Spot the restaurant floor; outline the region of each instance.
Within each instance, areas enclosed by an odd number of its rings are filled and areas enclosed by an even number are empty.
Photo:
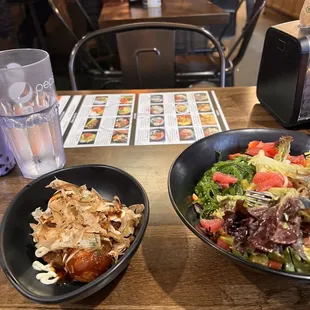
[[[262,52],[265,36],[265,34],[268,28],[274,25],[289,21],[289,19],[281,15],[272,12],[268,10],[268,11],[261,15],[248,47],[245,55],[240,63],[237,67],[235,73],[235,86],[252,86],[256,85],[258,73]],[[246,15],[244,7],[241,7],[238,13],[237,22],[237,37],[240,32],[245,22]],[[231,42],[227,42],[227,45],[231,44]]]

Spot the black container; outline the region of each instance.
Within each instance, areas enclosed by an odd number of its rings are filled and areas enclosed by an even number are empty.
[[[144,1],[140,0],[128,0],[129,5],[142,5],[142,2]]]
[[[120,169],[108,166],[98,165],[88,165],[67,168],[49,173],[35,180],[26,186],[14,199],[10,204],[3,218],[0,231],[0,260],[3,271],[15,288],[26,297],[38,303],[52,304],[76,301],[85,298],[103,288],[113,280],[126,268],[141,242],[148,223],[149,213],[149,204],[147,196],[143,188],[136,179]],[[55,191],[44,187],[56,178],[79,185],[86,184],[89,188],[93,187],[106,199],[112,200],[116,194],[123,204],[129,205],[138,203],[146,205],[140,224],[135,233],[136,238],[122,257],[106,272],[93,281],[86,284],[74,282],[62,285],[58,284],[50,285],[44,285],[35,278],[37,273],[32,267],[32,263],[36,260],[34,243],[30,234],[32,230],[28,224],[34,221],[30,213],[38,207],[46,208],[48,200]]]
[[[220,150],[224,160],[227,160],[229,154],[244,152],[249,142],[255,140],[267,142],[272,142],[276,141],[283,135],[291,135],[294,139],[291,149],[291,155],[299,155],[306,151],[310,150],[310,137],[302,133],[293,131],[270,129],[259,129],[247,129],[228,131],[213,135],[197,141],[180,154],[172,165],[168,177],[168,186],[169,196],[176,213],[187,227],[202,240],[209,245],[235,262],[252,268],[252,270],[275,274],[302,280],[310,280],[310,274],[291,273],[277,270],[266,267],[251,262],[222,249],[195,227],[199,222],[199,216],[191,205],[191,197],[194,192],[194,188],[203,175],[217,160],[218,154],[215,152]]]
[[[310,73],[309,69],[310,51],[310,29],[301,29],[299,26],[299,21],[294,21],[270,27],[267,31],[260,66],[257,85],[257,96],[260,101],[277,119],[280,123],[286,127],[290,127],[310,122]]]

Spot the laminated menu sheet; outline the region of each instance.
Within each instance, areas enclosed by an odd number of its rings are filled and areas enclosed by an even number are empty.
[[[196,91],[194,92],[179,92],[151,93],[139,94],[139,100],[137,118],[136,122],[135,145],[154,145],[190,143],[215,133],[228,130],[229,128],[221,108],[214,91]]]
[[[133,121],[133,117],[135,98],[134,94],[99,94],[83,96],[79,95],[75,96],[58,96],[61,125],[61,129],[63,136],[65,148],[94,146],[104,146],[129,145],[132,125]]]

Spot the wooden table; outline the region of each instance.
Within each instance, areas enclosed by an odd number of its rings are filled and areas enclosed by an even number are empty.
[[[66,149],[67,166],[90,163],[98,163],[112,165],[126,170],[138,179],[147,191],[150,200],[151,210],[149,225],[142,243],[126,271],[115,281],[101,291],[83,301],[71,305],[53,306],[37,305],[26,299],[15,290],[5,277],[1,270],[0,275],[0,309],[58,309],[159,310],[175,310],[179,309],[194,310],[199,309],[244,310],[309,309],[310,303],[310,285],[277,277],[265,276],[236,265],[206,245],[185,227],[175,213],[170,203],[167,192],[167,174],[172,161],[187,146],[178,144],[177,146],[121,147]],[[258,102],[254,86],[244,88],[215,89],[231,130],[246,127],[280,127]],[[0,212],[2,216],[10,201],[29,181],[23,178],[16,167],[13,172],[0,179]]]
[[[270,8],[274,10],[278,13],[283,14],[291,18],[292,19],[299,19],[300,12],[302,8],[305,1],[303,0],[296,0],[292,1],[282,0],[268,0],[266,6],[267,9]]]
[[[128,23],[149,21],[174,22],[203,26],[211,24],[227,24],[229,21],[229,13],[206,0],[164,0],[161,8],[148,9],[141,6],[129,6],[128,1],[120,0],[115,0],[107,3],[102,9],[99,21],[99,28],[105,28]]]

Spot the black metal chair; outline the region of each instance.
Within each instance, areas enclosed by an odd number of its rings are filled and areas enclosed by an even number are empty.
[[[206,29],[207,29],[211,32],[217,37],[220,42],[222,38],[231,38],[235,36],[236,26],[236,21],[237,13],[239,9],[241,4],[244,0],[210,0],[211,2],[225,10],[225,11],[229,13],[229,23],[225,24],[206,25]]]
[[[69,12],[68,8],[68,4],[66,0],[48,0],[51,7],[54,12],[61,22],[65,27],[70,35],[74,40],[76,42],[80,39],[79,35],[75,32],[73,25],[72,19]],[[80,1],[79,0],[75,0],[79,9],[84,17],[88,27],[91,31],[94,31],[98,29],[93,23],[83,7]]]
[[[218,57],[213,53],[207,57],[207,62],[205,56],[195,56],[188,58],[185,62],[183,57],[177,64],[177,72],[178,82],[186,85],[189,83],[197,87],[201,86],[203,87],[208,83],[219,84],[219,66]],[[246,51],[260,15],[266,5],[267,0],[245,0],[249,2],[247,8],[248,12],[252,7],[252,11],[240,35],[229,50],[226,57],[226,86],[234,86],[234,70],[242,59]],[[202,71],[206,72],[203,74],[200,72]],[[201,61],[205,61],[205,64]]]
[[[229,22],[226,24],[211,24],[204,25],[204,28],[210,32],[219,40],[222,46],[225,51],[225,46],[222,42],[222,39],[232,38],[235,34],[236,26],[236,19],[237,13],[241,5],[244,0],[209,0],[214,4],[223,9],[229,14]],[[177,42],[176,50],[178,55],[184,55],[188,54],[195,55],[205,55],[209,53],[212,53],[214,49],[207,40],[202,40],[194,34],[189,35],[178,33],[177,36]],[[255,1],[253,0],[247,0],[250,1]]]
[[[36,33],[38,40],[39,47],[45,50],[47,49],[46,43],[44,37],[43,32],[41,28],[37,13],[35,7],[36,3],[40,2],[42,0],[23,0],[21,1],[17,0],[8,1],[9,5],[19,5],[20,7],[24,7],[26,11],[28,9],[31,16]],[[31,46],[26,46],[29,47]]]
[[[204,29],[197,26],[173,23],[155,22],[145,22],[117,26],[96,31],[87,35],[78,42],[72,51],[69,63],[69,73],[73,91],[78,89],[76,78],[76,74],[83,75],[83,65],[79,65],[79,72],[76,67],[77,63],[77,57],[81,51],[85,53],[89,46],[101,41],[101,37],[105,37],[110,34],[115,34],[119,53],[121,67],[121,71],[108,72],[104,70],[103,74],[98,74],[95,82],[102,83],[91,88],[104,88],[110,87],[111,83],[114,84],[112,88],[116,85],[120,88],[171,88],[176,87],[175,44],[175,32],[179,30],[185,30],[191,32],[198,33],[207,39],[211,41],[217,50],[220,62],[219,71],[220,85],[222,88],[225,84],[225,60],[224,53],[219,43],[212,34]],[[95,55],[91,55],[99,65],[100,59]]]
[[[118,69],[119,65],[117,61],[118,57],[114,55],[109,46],[105,44],[100,42],[96,42],[96,44],[93,44],[86,49],[83,48],[83,52],[79,57],[81,63],[83,67],[86,71],[88,75],[93,76],[94,80],[99,74],[99,76],[103,74],[103,70],[102,67],[105,68],[105,72],[109,73],[108,69],[113,71],[115,66]],[[74,43],[77,43],[82,36],[77,33],[74,28],[73,23],[71,16],[69,12],[68,4],[67,0],[48,0],[51,7],[54,12],[64,26],[67,30],[70,36]],[[77,5],[85,19],[85,20],[89,30],[93,31],[97,30],[96,26],[92,23],[91,19],[86,12],[79,0],[76,0]],[[96,55],[100,55],[101,61],[101,65],[92,57],[91,53],[94,53]],[[95,48],[95,51],[87,51]]]
[[[89,30],[90,30],[94,31],[99,29],[98,24],[99,19],[103,5],[101,0],[90,0],[92,1],[86,0],[75,0],[79,7],[81,11],[84,15],[88,22],[89,26]]]

